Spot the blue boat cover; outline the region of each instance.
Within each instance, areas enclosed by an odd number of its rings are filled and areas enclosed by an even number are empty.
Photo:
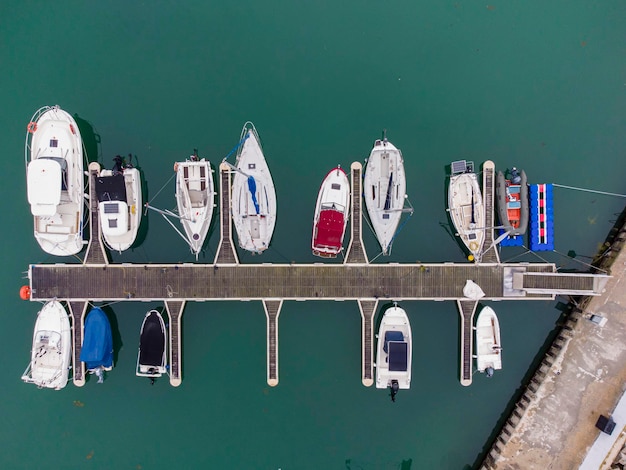
[[[88,370],[96,369],[101,366],[108,368],[112,367],[113,363],[113,346],[111,326],[107,317],[103,310],[99,307],[95,307],[88,313],[85,323],[83,343],[80,356],[80,361],[85,362]]]
[[[402,332],[400,331],[387,331],[385,334],[385,339],[384,337],[385,342],[383,348],[384,352],[388,352],[388,343],[391,341],[398,341],[400,342],[404,341],[404,337]]]
[[[390,371],[407,371],[408,347],[408,343],[404,342],[397,342],[393,341],[388,343],[389,349],[389,363],[388,361]]]
[[[253,176],[249,176],[248,179],[248,188],[251,194],[252,200],[253,203],[256,211],[256,214],[260,214],[260,208],[256,195],[256,184],[255,180]]]

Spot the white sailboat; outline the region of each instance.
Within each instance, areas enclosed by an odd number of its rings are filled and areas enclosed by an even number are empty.
[[[231,211],[240,247],[253,253],[260,254],[268,248],[273,234],[276,220],[276,195],[274,185],[269,168],[266,162],[255,127],[251,122],[247,122],[244,126],[241,137],[242,143],[238,150],[232,186]]]
[[[68,315],[62,304],[56,300],[46,303],[39,313],[35,324],[31,354],[31,361],[22,376],[23,382],[36,384],[40,388],[62,389],[68,383],[72,346],[71,328]]]
[[[314,255],[327,258],[335,258],[343,248],[343,240],[346,228],[350,207],[350,186],[348,178],[344,170],[337,166],[328,173],[323,181],[318,194],[313,225],[312,246],[312,251]]]
[[[480,261],[485,238],[485,213],[482,194],[476,173],[474,171],[474,163],[464,160],[452,162],[448,194],[448,210],[457,233],[476,261]]]
[[[412,348],[412,338],[410,324],[406,312],[395,303],[393,307],[389,307],[384,314],[379,328],[377,349],[376,368],[376,388],[390,388],[392,401],[395,401],[395,396],[399,389],[409,389],[411,378]]]
[[[39,109],[33,116],[27,127],[25,150],[25,159],[27,163],[27,195],[34,221],[34,236],[43,250],[53,255],[62,256],[74,255],[82,250],[83,244],[84,176],[83,169],[83,144],[79,129],[73,117],[58,106],[46,106]]]
[[[477,318],[475,327],[477,368],[479,372],[485,372],[487,377],[491,377],[495,370],[500,370],[502,366],[501,346],[499,322],[494,310],[490,307],[484,306],[480,312]]]
[[[382,140],[376,140],[367,162],[364,175],[363,190],[365,202],[369,217],[378,241],[381,246],[383,255],[390,255],[391,247],[402,215],[406,196],[406,181],[402,153],[384,136]]]
[[[215,190],[210,162],[203,158],[201,159],[194,153],[189,160],[176,162],[174,166],[176,173],[176,198],[178,210],[178,214],[191,250],[195,255],[197,260],[209,230],[215,205]]]
[[[113,170],[103,169],[99,171],[99,175],[96,179],[96,193],[98,200],[99,219],[102,235],[106,244],[110,249],[121,252],[130,248],[135,241],[141,221],[142,211],[141,175],[138,169],[124,163],[122,157],[118,156],[114,159],[116,163]],[[90,169],[100,169],[99,163],[92,162],[89,166]]]

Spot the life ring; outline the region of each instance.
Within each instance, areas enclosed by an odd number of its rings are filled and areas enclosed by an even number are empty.
[[[474,241],[473,241],[469,243],[469,246],[470,250],[474,252],[475,251],[478,249],[478,244]]]
[[[19,294],[21,299],[24,300],[29,300],[31,295],[31,291],[30,287],[25,285],[20,288],[20,290]]]
[[[37,123],[35,122],[30,122],[27,127],[27,131],[32,134],[32,133],[36,132],[37,128]]]

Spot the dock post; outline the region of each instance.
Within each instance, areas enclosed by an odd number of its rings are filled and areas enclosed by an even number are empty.
[[[267,381],[268,385],[273,387],[278,384],[278,319],[283,302],[283,300],[275,300],[263,299],[263,305],[267,320]]]
[[[182,359],[181,336],[181,322],[183,311],[186,301],[165,301],[165,306],[169,316],[169,343],[170,352],[169,356],[170,378],[170,385],[177,387],[182,383]]]
[[[357,300],[362,319],[362,382],[364,386],[368,387],[373,384],[373,361],[374,339],[373,331],[374,325],[373,321],[378,304],[378,300],[361,300]]]
[[[473,319],[478,303],[476,300],[457,300],[457,304],[461,319],[460,351],[461,351],[460,381],[463,386],[470,386],[472,382],[473,347]]]
[[[87,309],[88,303],[83,301],[69,301],[67,302],[72,318],[73,354],[72,360],[73,374],[73,381],[74,385],[81,387],[85,385],[85,370],[84,363],[80,360],[80,356],[82,348],[84,329],[84,322],[85,314]]]

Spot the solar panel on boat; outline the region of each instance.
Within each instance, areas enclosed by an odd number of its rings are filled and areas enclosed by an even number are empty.
[[[406,371],[408,362],[408,343],[404,342],[393,342],[391,340],[388,344],[389,350],[389,371]]]
[[[119,213],[119,211],[118,204],[105,204],[104,207],[104,213],[107,214],[115,214]]]

